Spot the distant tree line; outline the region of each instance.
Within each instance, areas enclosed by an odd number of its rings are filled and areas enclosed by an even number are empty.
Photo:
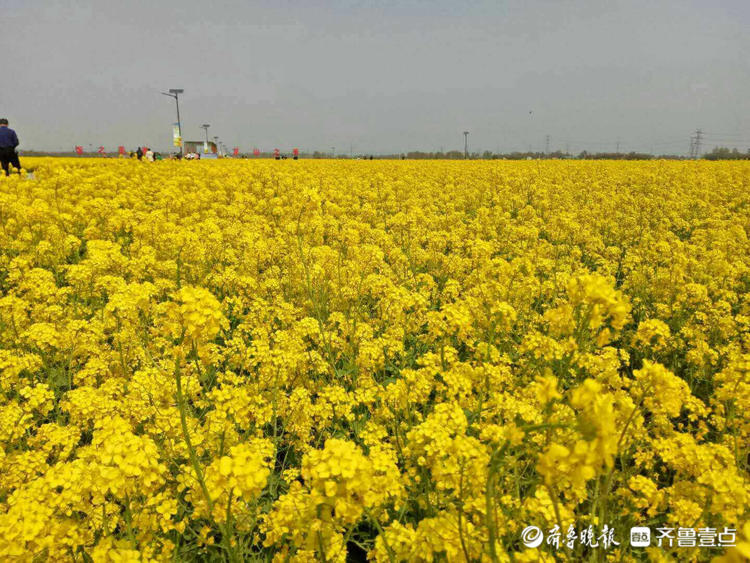
[[[540,159],[582,159],[605,160],[646,160],[657,159],[686,160],[687,156],[674,154],[663,154],[657,155],[639,152],[589,152],[585,150],[577,154],[571,154],[566,152],[558,151],[548,153],[529,151],[525,152],[495,153],[488,151],[481,153],[469,153],[469,159],[475,159],[494,160],[498,159],[515,160]],[[380,158],[404,158],[417,160],[424,159],[449,159],[460,160],[465,158],[463,151],[431,152],[413,151],[400,155],[390,155]],[[744,153],[737,150],[723,147],[716,147],[711,151],[702,155],[702,159],[713,160],[731,160],[750,159],[750,149]]]
[[[633,152],[627,153],[591,153],[583,151],[577,155],[559,151],[549,153],[529,151],[524,152],[518,151],[507,153],[494,153],[488,150],[481,153],[469,153],[469,159],[495,160],[499,159],[514,160],[541,159],[605,159],[628,160],[644,160],[656,158],[670,158],[677,159],[682,157],[675,155],[667,155],[655,156],[650,154]],[[465,158],[463,151],[431,152],[412,151],[405,154],[407,159],[451,159],[460,160]]]
[[[667,154],[657,155],[635,152],[624,153],[610,152],[589,152],[585,150],[576,155],[560,151],[547,153],[530,151],[525,152],[495,153],[489,151],[469,153],[468,158],[475,160],[490,160],[569,159],[620,160],[645,160],[658,159],[681,160],[688,159],[683,155]],[[373,155],[356,155],[352,156],[345,154],[335,155],[336,159],[391,159],[428,160],[432,159],[455,160],[463,160],[465,156],[463,151],[454,150],[434,152],[412,151],[404,153]],[[709,152],[703,154],[701,158],[708,160],[750,160],[750,148],[745,152],[724,147],[716,147]],[[21,154],[27,156],[78,156],[73,151],[44,151],[22,150]],[[308,158],[319,159],[332,158],[333,154],[319,151],[311,153],[300,153],[299,157],[303,159]],[[237,155],[241,158],[255,158],[262,159],[275,158],[272,152],[263,152],[257,155],[246,153]],[[95,152],[85,152],[83,156],[96,157],[102,156]],[[291,158],[291,151],[282,155]],[[110,157],[117,156],[116,153],[108,153]]]
[[[736,149],[731,149],[724,147],[715,147],[711,152],[703,154],[703,158],[709,160],[745,160],[750,159],[750,148],[744,154]]]

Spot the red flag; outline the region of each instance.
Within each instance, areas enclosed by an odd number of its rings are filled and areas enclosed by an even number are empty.
[[[235,147],[233,150],[233,154],[234,156],[238,156],[239,152],[239,148]]]
[[[298,148],[294,148],[293,151],[293,156],[295,156],[295,157],[299,155],[299,150]]]
[[[118,149],[118,151],[120,155],[124,155],[126,154],[125,147],[123,146],[119,146]]]
[[[258,148],[254,148],[253,153],[256,156],[260,155],[260,150]]]
[[[81,146],[77,146],[75,147],[75,151],[78,155],[82,155],[83,153],[83,147]]]

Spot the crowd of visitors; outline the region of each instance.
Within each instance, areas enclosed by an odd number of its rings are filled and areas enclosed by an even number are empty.
[[[140,161],[144,160],[148,162],[152,162],[162,160],[164,160],[165,158],[160,152],[156,152],[152,149],[148,147],[138,147],[137,150],[129,153],[129,157],[132,159],[136,159]],[[178,153],[170,154],[166,157],[169,160],[178,160],[182,158],[179,152]]]

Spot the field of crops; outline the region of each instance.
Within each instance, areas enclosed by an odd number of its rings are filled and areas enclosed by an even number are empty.
[[[526,162],[242,161],[144,163],[111,159],[26,159],[35,179],[0,178],[0,560],[32,561],[346,561],[712,560],[741,561],[750,545],[750,163],[530,161]],[[651,547],[632,547],[628,534],[632,526],[651,527]],[[533,525],[545,534],[538,548],[524,530]]]

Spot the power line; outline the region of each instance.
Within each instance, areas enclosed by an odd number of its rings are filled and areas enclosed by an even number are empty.
[[[723,133],[705,132],[704,130],[703,135],[707,137],[711,137],[734,138],[739,138],[744,140],[748,138],[747,134],[739,133]]]

